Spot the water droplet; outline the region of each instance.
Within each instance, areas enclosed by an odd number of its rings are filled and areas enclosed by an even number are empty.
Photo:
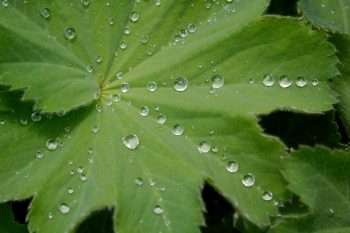
[[[212,152],[217,153],[219,151],[219,147],[215,145],[211,147],[213,148],[212,149],[211,148]]]
[[[40,12],[42,17],[46,19],[50,18],[51,14],[51,12],[49,8],[42,8]]]
[[[136,149],[139,145],[139,139],[136,135],[132,134],[131,134],[127,136],[122,138],[122,142],[128,149],[132,150]]]
[[[270,87],[274,85],[275,81],[275,79],[269,74],[265,74],[263,80],[263,85],[267,87]]]
[[[113,25],[114,23],[114,19],[111,17],[109,17],[108,20],[107,20],[109,25]]]
[[[334,217],[335,216],[335,212],[334,209],[330,208],[329,211],[329,215],[330,217]]]
[[[124,75],[124,73],[120,71],[116,73],[116,79],[119,80],[123,79]]]
[[[58,144],[56,140],[52,139],[49,139],[47,140],[45,145],[47,149],[51,151],[55,151],[57,148]]]
[[[140,38],[140,42],[143,44],[147,44],[148,40],[148,36],[143,36]]]
[[[153,92],[157,90],[157,84],[154,82],[150,82],[149,84],[148,82],[147,89],[152,92]]]
[[[161,0],[155,0],[155,4],[156,6],[160,6],[161,2]]]
[[[159,215],[163,214],[164,210],[159,206],[158,205],[154,207],[153,212],[158,215]]]
[[[195,33],[197,31],[197,27],[193,24],[189,24],[188,27],[188,31],[191,33]]]
[[[212,88],[216,88],[214,89],[220,88],[224,86],[224,78],[222,76],[218,75],[214,75],[211,79],[212,85],[211,83]]]
[[[101,63],[103,60],[102,56],[99,56],[99,55],[95,57],[95,60],[97,63]]]
[[[88,149],[88,153],[91,154],[95,153],[94,152],[92,147],[89,147]]]
[[[59,211],[63,214],[68,214],[70,210],[69,206],[68,205],[63,203],[63,205],[62,203],[59,207]]]
[[[9,0],[3,0],[2,3],[2,4],[4,7],[8,7],[9,5]]]
[[[148,116],[149,112],[149,108],[146,106],[144,106],[140,108],[139,113],[141,116]]]
[[[184,132],[184,127],[182,125],[178,124],[174,125],[174,126],[172,131],[174,135],[179,136],[183,134]]]
[[[211,144],[210,143],[206,141],[203,141],[199,143],[198,147],[198,151],[201,153],[207,153],[209,152],[211,148]]]
[[[120,102],[121,98],[122,97],[118,94],[115,94],[113,97],[113,101],[116,102]]]
[[[100,113],[101,111],[102,113],[102,109],[103,110],[101,105],[97,104],[96,107],[96,111]]]
[[[263,193],[262,198],[263,200],[267,201],[271,201],[273,197],[273,196],[272,192],[267,191]]]
[[[67,191],[68,193],[69,194],[73,194],[74,193],[74,189],[70,187],[70,189],[69,187]]]
[[[87,65],[86,70],[88,71],[86,72],[92,73],[94,68],[92,65]]]
[[[303,77],[298,77],[296,81],[296,85],[299,87],[304,87],[307,83],[306,79]]]
[[[188,82],[186,78],[184,77],[179,77],[175,79],[174,84],[174,89],[179,92],[182,92],[186,90],[188,85]]]
[[[77,173],[82,174],[84,171],[83,167],[78,167],[77,169]]]
[[[161,114],[157,117],[157,122],[160,124],[165,124],[166,120],[167,119],[165,115]]]
[[[87,176],[84,174],[80,174],[80,180],[82,181],[86,181],[87,180]]]
[[[312,79],[311,82],[313,86],[317,86],[319,83],[318,79]]]
[[[37,122],[41,120],[41,114],[38,112],[36,111],[32,113],[31,117],[32,121]]]
[[[135,184],[139,186],[143,185],[143,181],[142,178],[138,177],[140,178],[136,178],[135,180]]]
[[[244,186],[249,187],[253,186],[255,183],[255,176],[253,174],[249,173],[247,174],[243,177],[242,182]]]
[[[53,215],[52,212],[49,212],[48,215],[48,219],[53,219]]]
[[[132,11],[129,17],[130,20],[135,23],[136,22],[139,20],[140,14],[137,12],[133,11],[133,13]]]
[[[127,44],[124,42],[120,42],[120,47],[123,51],[124,50],[127,48]]]
[[[125,27],[124,32],[125,35],[129,35],[131,33],[131,29],[129,27]]]
[[[291,86],[292,85],[292,81],[290,80],[288,76],[285,75],[280,78],[279,83],[280,87],[285,88],[287,88]]]
[[[99,132],[99,127],[97,125],[93,125],[91,129],[94,134],[95,132],[95,134]]]
[[[20,122],[21,125],[26,126],[28,124],[28,120],[26,119],[21,119]]]
[[[186,29],[181,29],[180,32],[180,36],[183,38],[187,37],[188,33]]]
[[[130,88],[128,83],[127,82],[123,82],[125,83],[122,83],[120,88],[121,92],[125,93],[129,91]]]
[[[0,126],[1,126],[5,125],[5,121],[1,120],[0,121]]]
[[[40,159],[43,158],[44,155],[42,151],[38,150],[40,151],[37,151],[35,155],[36,157],[36,158]]]
[[[229,162],[228,163],[226,167],[227,171],[232,172],[230,173],[234,173],[237,172],[239,167],[237,161],[233,160]]]
[[[90,0],[81,0],[81,4],[85,7],[89,6],[90,4]]]
[[[71,41],[71,40],[75,39],[76,35],[76,32],[74,28],[66,28],[64,32],[64,35],[66,39]]]
[[[155,186],[156,182],[152,179],[149,179],[149,185],[151,186]]]

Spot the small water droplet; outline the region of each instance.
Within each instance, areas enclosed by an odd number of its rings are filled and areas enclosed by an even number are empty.
[[[53,219],[53,217],[54,217],[52,212],[49,212],[48,215],[48,219]]]
[[[273,196],[272,192],[267,191],[263,193],[262,198],[263,200],[267,201],[271,201],[273,197]]]
[[[146,35],[142,36],[141,35],[140,42],[143,44],[147,44],[148,40],[148,36],[144,36]]]
[[[94,66],[90,65],[89,66],[88,64],[86,68],[87,72],[92,73],[93,72]]]
[[[113,101],[116,102],[120,102],[121,98],[122,97],[118,94],[115,94],[113,97]]]
[[[114,25],[114,19],[111,17],[109,17],[107,21],[109,25]]]
[[[175,79],[174,84],[174,89],[179,92],[182,92],[186,90],[188,85],[188,82],[186,78],[184,77],[179,77]]]
[[[127,136],[122,138],[122,142],[128,149],[132,150],[136,149],[139,145],[139,139],[136,135],[132,134],[131,134]]]
[[[242,182],[244,186],[249,187],[253,186],[255,183],[255,176],[253,174],[249,173],[247,174],[243,177]]]
[[[116,79],[119,80],[123,79],[124,75],[124,73],[120,71],[116,73]]]
[[[122,83],[120,88],[121,92],[125,93],[129,91],[130,87],[129,88],[129,83],[125,82],[123,83]]]
[[[124,42],[120,42],[120,47],[123,51],[124,50],[127,48],[127,44]]]
[[[133,13],[132,11],[129,17],[130,21],[134,22],[134,23],[138,21],[140,16],[141,15],[137,12],[133,11]]]
[[[80,174],[80,180],[82,181],[86,181],[87,180],[87,176],[84,174]]]
[[[81,4],[85,7],[88,7],[90,4],[90,0],[81,0]]]
[[[180,36],[183,38],[187,37],[188,33],[186,29],[181,29],[180,32]]]
[[[5,125],[5,121],[1,120],[0,121],[0,126],[1,126]]]
[[[31,116],[32,121],[37,122],[41,120],[41,114],[39,112],[35,111],[34,111]]]
[[[329,215],[330,217],[334,217],[335,216],[335,212],[334,209],[330,208],[329,211]]]
[[[9,5],[9,0],[3,0],[2,3],[2,4],[4,7],[8,7]]]
[[[160,6],[161,2],[161,0],[155,0],[155,4],[156,6]]]
[[[97,55],[95,58],[95,60],[97,63],[101,63],[103,60],[102,56]]]
[[[74,28],[66,28],[64,32],[64,35],[66,39],[72,41],[74,38],[75,40],[76,34],[76,32]]]
[[[35,155],[36,157],[36,158],[40,159],[43,158],[44,155],[42,151],[38,150]]]
[[[263,85],[267,87],[270,87],[274,85],[275,81],[275,79],[269,74],[265,74],[263,80]]]
[[[49,8],[42,8],[40,12],[42,17],[46,19],[49,19],[51,15],[51,12]]]
[[[318,79],[312,79],[311,82],[313,86],[317,86],[319,83]]]
[[[70,210],[70,208],[67,204],[63,203],[59,206],[59,211],[63,214],[68,214]]]
[[[70,187],[70,189],[69,187],[67,191],[68,193],[69,194],[73,194],[74,193],[74,189]]]
[[[206,141],[203,141],[199,143],[198,147],[198,151],[201,153],[207,153],[209,152],[211,148],[211,144],[210,143]]]
[[[94,152],[92,147],[89,147],[88,149],[88,153],[91,154],[95,153]]]
[[[135,184],[139,186],[143,185],[143,181],[142,178],[139,177],[135,179]]]
[[[124,29],[124,33],[125,35],[129,35],[131,33],[131,29],[129,27],[125,27]]]
[[[78,167],[77,169],[77,173],[82,174],[84,171],[83,167]]]
[[[299,87],[304,87],[307,83],[306,79],[303,77],[298,77],[296,81],[296,85]]]
[[[159,206],[158,205],[154,207],[153,212],[158,215],[159,215],[163,214],[164,210]]]
[[[174,125],[174,126],[172,131],[174,135],[179,136],[183,134],[184,132],[184,127],[182,125],[178,124]]]
[[[229,162],[228,163],[226,167],[227,171],[232,172],[230,173],[234,173],[237,172],[239,167],[237,161],[233,160]]]
[[[48,139],[45,144],[46,148],[51,151],[55,151],[57,148],[58,144],[56,140],[52,139]]]
[[[188,31],[191,33],[195,33],[197,31],[197,27],[193,24],[192,23],[188,25]]]
[[[26,119],[21,119],[20,122],[21,125],[26,126],[28,124],[28,120]]]
[[[157,117],[157,122],[160,124],[165,124],[166,123],[166,119],[167,119],[165,115],[161,114]]]
[[[140,108],[139,113],[140,115],[146,117],[144,116],[148,116],[149,112],[149,108],[146,106],[144,106]]]
[[[95,134],[99,132],[99,127],[97,125],[93,125],[91,129],[94,134],[95,132]]]
[[[152,92],[156,91],[157,89],[157,84],[154,82],[149,82],[147,86],[147,89]]]
[[[218,75],[214,75],[211,79],[211,84],[212,88],[218,89],[219,88],[223,87],[224,85],[224,78],[222,76]]]
[[[97,104],[96,107],[96,111],[100,113],[101,111],[102,113],[102,109],[103,110],[101,105]]]
[[[288,76],[285,75],[280,78],[279,83],[280,87],[285,88],[287,88],[291,86],[292,85],[292,81],[290,80]]]

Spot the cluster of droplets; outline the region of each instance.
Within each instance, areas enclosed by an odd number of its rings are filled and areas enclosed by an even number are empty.
[[[284,76],[281,76],[278,82],[280,87],[283,88],[287,88],[291,86],[292,86],[293,82],[292,81],[287,75],[282,75]],[[263,85],[267,87],[272,87],[276,83],[276,79],[270,74],[265,74],[262,81]],[[301,88],[306,86],[308,83],[306,79],[303,77],[301,76],[297,78],[295,84],[296,86]],[[319,83],[318,79],[312,79],[311,82],[312,86],[317,86]],[[251,79],[249,83],[253,83]]]
[[[191,23],[186,27],[188,28],[184,28],[179,31],[180,32],[176,34],[174,38],[174,42],[178,42],[182,40],[182,39],[187,37],[190,34],[192,34],[196,32],[197,30],[197,26],[195,24]]]

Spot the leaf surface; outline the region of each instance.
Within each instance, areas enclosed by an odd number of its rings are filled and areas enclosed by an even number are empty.
[[[285,168],[284,174],[289,184],[290,190],[300,196],[302,201],[309,206],[312,214],[301,218],[289,218],[282,220],[283,221],[269,232],[315,232],[319,233],[348,232],[350,229],[349,215],[350,211],[350,197],[348,192],[350,185],[348,178],[350,174],[348,167],[350,164],[350,156],[348,152],[340,151],[331,152],[330,150],[323,148],[318,148],[314,149],[308,148],[303,148],[294,153],[291,157],[283,159],[283,163]]]
[[[9,6],[0,8],[0,27],[3,43],[0,52],[10,55],[0,58],[0,70],[4,83],[14,89],[24,89],[24,95],[3,100],[13,111],[0,113],[6,123],[0,127],[1,133],[0,177],[2,181],[0,200],[19,199],[34,196],[28,218],[31,231],[60,233],[74,230],[81,221],[94,210],[106,207],[114,208],[114,227],[117,232],[199,232],[199,225],[203,225],[202,212],[204,208],[199,195],[205,179],[234,205],[241,217],[261,227],[267,226],[277,211],[273,201],[266,201],[261,197],[265,191],[271,191],[275,201],[287,198],[288,192],[280,172],[280,156],[284,155],[285,148],[277,139],[265,136],[257,125],[256,114],[268,113],[276,109],[289,109],[306,112],[318,113],[331,109],[336,100],[333,90],[328,85],[327,80],[336,74],[334,49],[325,42],[325,37],[293,18],[261,17],[266,5],[266,1],[215,1],[163,1],[158,5],[152,1],[124,1],[107,3],[93,0],[87,8],[76,2],[11,2]],[[174,84],[179,77],[185,77],[188,83],[185,91],[175,91]],[[221,88],[212,89],[212,78],[219,74],[225,82]],[[63,37],[66,27],[75,27],[76,37],[71,41]],[[263,85],[262,80],[268,72],[276,80],[270,88]],[[255,178],[254,186],[246,187],[242,179],[248,175]],[[40,10],[49,7],[52,14],[48,20],[40,16]],[[293,85],[283,89],[286,79],[279,84],[279,78],[286,74]],[[36,101],[33,109],[44,111],[42,115],[33,114],[31,102],[20,102],[24,99]],[[228,172],[227,166],[235,161],[238,165],[238,172]],[[140,145],[123,143],[123,138],[135,140],[136,135]],[[308,82],[303,88],[295,84],[299,76]],[[155,82],[158,88],[152,92],[146,88],[150,82]],[[90,74],[85,68],[94,63],[94,71]],[[135,22],[129,18],[136,13],[140,14]],[[9,54],[16,46],[25,49]],[[197,28],[192,34],[189,30],[191,24]],[[99,64],[95,63],[96,56],[103,57]],[[22,119],[28,119],[28,125],[21,125]],[[180,135],[178,130],[182,127],[185,131]],[[63,110],[68,113],[51,114]]]

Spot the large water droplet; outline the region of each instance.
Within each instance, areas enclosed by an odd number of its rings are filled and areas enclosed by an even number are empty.
[[[130,21],[135,22],[137,22],[139,20],[140,14],[137,12],[133,11],[133,13],[132,11],[129,17]]]
[[[50,18],[51,14],[51,12],[49,8],[42,8],[40,12],[42,17],[46,19]]]
[[[296,81],[296,85],[299,87],[304,87],[307,83],[306,79],[303,77],[298,77]]]
[[[164,210],[159,206],[158,205],[154,207],[153,212],[158,215],[159,215],[163,214]]]
[[[206,141],[203,141],[199,143],[198,147],[198,151],[201,153],[207,153],[209,152],[211,148],[211,144],[210,143]]]
[[[120,88],[121,92],[125,93],[129,91],[130,87],[129,88],[129,83],[125,82],[123,83],[122,83]]]
[[[273,196],[272,192],[267,191],[263,193],[262,198],[263,200],[267,201],[271,201],[273,197]]]
[[[182,92],[186,90],[188,85],[188,82],[186,78],[184,77],[179,77],[175,79],[174,84],[174,89],[179,92]]]
[[[132,150],[136,149],[139,145],[139,139],[136,135],[132,134],[131,134],[127,136],[122,138],[122,142],[127,148]]]
[[[140,108],[139,113],[141,116],[148,116],[149,112],[149,108],[146,106],[144,106]]]
[[[154,82],[150,82],[149,84],[148,82],[147,89],[152,92],[153,92],[157,90],[157,84]]]
[[[224,78],[222,76],[218,75],[214,75],[211,79],[212,85],[211,83],[212,88],[216,88],[214,89],[220,88],[224,86]]]
[[[182,125],[178,124],[174,125],[174,126],[172,131],[174,135],[179,136],[183,134],[184,132],[184,127]]]
[[[285,88],[287,88],[291,86],[292,85],[292,81],[290,80],[288,76],[285,75],[280,78],[279,83],[280,87]]]
[[[75,39],[76,35],[76,32],[74,28],[66,28],[64,32],[64,35],[67,40],[71,40]]]
[[[267,87],[270,87],[274,85],[275,81],[275,79],[269,74],[265,74],[263,80],[263,85]]]
[[[157,122],[160,124],[165,124],[166,120],[166,116],[162,114],[160,114],[157,118]]]
[[[57,148],[58,144],[56,140],[52,139],[48,139],[45,144],[46,148],[51,151],[55,151]]]
[[[233,160],[229,162],[228,163],[226,167],[227,171],[232,172],[230,173],[234,173],[237,172],[239,167],[237,161]]]
[[[249,173],[247,174],[243,177],[242,182],[244,186],[249,187],[253,186],[255,183],[255,176],[253,174]]]
[[[70,208],[67,204],[63,203],[59,206],[59,211],[63,214],[68,214],[70,210]]]

